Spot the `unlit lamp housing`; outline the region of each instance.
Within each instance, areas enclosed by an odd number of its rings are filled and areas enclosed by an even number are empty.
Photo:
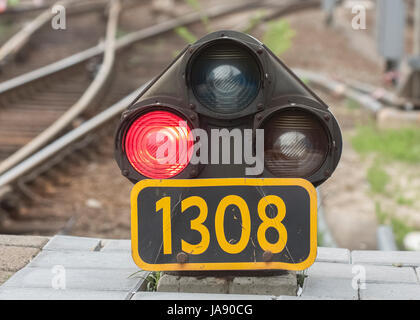
[[[191,79],[190,84],[194,94],[198,101],[206,107],[215,112],[226,113],[233,113],[238,112],[244,109],[255,99],[259,92],[261,75],[260,69],[254,54],[245,46],[230,40],[215,42],[203,47],[191,60]]]

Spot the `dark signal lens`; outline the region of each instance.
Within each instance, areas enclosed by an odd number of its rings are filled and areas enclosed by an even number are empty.
[[[193,140],[191,134],[191,130],[184,119],[175,114],[165,111],[152,111],[141,116],[132,123],[125,136],[125,152],[128,159],[134,169],[144,176],[149,178],[160,179],[171,178],[182,172],[188,165],[193,152]]]
[[[305,178],[310,176],[316,172],[322,165],[326,159],[328,152],[329,139],[325,130],[322,124],[316,116],[308,112],[292,110],[279,111],[267,120],[263,127],[265,131],[264,137],[265,159],[266,167],[275,175],[279,177],[292,178]]]
[[[260,70],[257,61],[247,48],[232,41],[222,41],[207,47],[194,58],[191,68],[191,83],[193,92],[200,103],[213,111],[223,113],[231,113],[238,112],[244,109],[255,99],[258,94],[260,86]]]

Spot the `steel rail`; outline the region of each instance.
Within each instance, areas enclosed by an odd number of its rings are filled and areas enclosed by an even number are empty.
[[[172,30],[176,28],[198,22],[204,17],[215,18],[236,12],[243,11],[257,7],[273,7],[280,6],[269,2],[253,0],[226,5],[221,5],[207,9],[201,12],[195,12],[154,25],[128,34],[118,39],[116,43],[116,50],[119,51],[133,44]],[[0,95],[25,85],[31,82],[36,81],[69,68],[75,66],[84,62],[103,53],[104,47],[103,42],[95,46],[48,65],[37,69],[22,75],[0,83]]]
[[[78,115],[86,108],[90,101],[84,95],[78,103],[67,112],[57,121],[50,127],[6,159],[0,162],[0,174],[5,172],[33,153],[43,146],[55,136],[63,129]],[[178,26],[187,24],[199,21],[202,17],[202,13],[194,13],[182,17],[178,19],[174,19],[164,23],[132,33],[116,42],[112,47],[116,50],[124,48],[136,42],[155,36],[173,29]],[[218,16],[254,6],[257,3],[253,0],[239,5],[221,6],[210,9],[206,16]],[[0,93],[7,91],[40,78],[38,74],[31,73],[31,75],[24,75],[7,82],[0,85]],[[82,53],[76,61],[72,59],[64,64],[67,66],[73,66],[83,61],[88,57]],[[64,68],[61,63],[58,69],[50,65],[43,69],[43,75],[54,73],[59,69]],[[88,49],[90,55],[95,56],[104,50],[105,45],[102,44],[93,50]],[[93,92],[88,90],[87,92]]]
[[[10,7],[9,7],[4,11],[0,13],[0,17],[10,15],[14,15],[32,12],[41,11],[39,10],[44,10],[50,7],[50,4],[38,4],[36,5],[17,5]]]
[[[340,79],[341,82],[352,88],[356,90],[370,95],[375,99],[387,105],[400,108],[411,109],[412,104],[408,99],[401,97],[394,93],[389,91],[384,88],[375,86],[364,83],[358,81],[346,79]]]
[[[37,136],[0,163],[0,174],[9,169],[43,146],[56,136],[60,132],[68,126],[74,119],[88,108],[104,87],[111,73],[115,59],[115,42],[121,5],[119,0],[111,0],[109,12],[109,17],[106,34],[104,58],[103,62],[95,78],[77,102],[72,106],[59,118]]]
[[[115,49],[118,50],[137,42],[160,34],[171,30],[179,26],[196,22],[202,18],[203,14],[199,12],[197,13],[192,13],[177,19],[173,19],[164,23],[135,32],[120,39],[116,44]],[[255,7],[256,6],[261,6],[261,4],[254,1],[247,1],[249,2],[227,6],[219,6],[208,10],[205,16],[211,18]],[[14,168],[21,168],[18,164],[22,159],[18,161],[15,159],[12,164],[7,158],[3,163],[7,160],[9,171],[3,170],[1,178],[9,176],[8,172],[16,172]],[[103,49],[99,46],[89,49],[89,54],[97,54]],[[86,60],[86,54],[81,54],[78,61],[81,62]],[[35,161],[32,167],[33,168],[39,163]],[[42,150],[32,155],[35,157]],[[72,65],[73,61],[70,64],[68,60],[66,65]],[[33,157],[26,158],[30,162]],[[265,4],[270,6],[270,1]],[[22,163],[28,163],[25,159]],[[24,170],[22,175],[28,171]],[[33,149],[31,150],[34,152],[37,150]],[[10,181],[8,180],[0,180],[1,181]],[[97,118],[95,117],[91,119]]]
[[[344,84],[317,73],[305,70],[295,69],[297,75],[330,92],[337,94],[342,94],[357,101],[371,111],[376,112],[382,108],[382,105],[370,96],[348,88]],[[192,13],[183,18],[181,22],[175,19],[159,25],[159,28],[155,29],[155,26],[135,32],[117,41],[116,45],[116,49],[121,49],[129,45],[134,43],[170,30],[185,23],[190,23],[200,20],[201,14]],[[35,167],[40,163],[39,159],[47,160],[48,159],[40,155],[50,154],[43,151],[44,149],[51,150],[49,145],[24,160],[21,164],[17,164],[12,168],[0,176],[0,187],[5,186]],[[98,123],[98,126],[105,124],[96,119],[101,119],[106,122],[110,120],[125,108],[136,96],[134,93],[128,97],[131,99],[126,98],[122,100],[117,104],[110,107],[111,110],[120,110],[115,113],[111,112],[103,112],[84,123],[79,127],[64,135],[65,140],[57,139],[57,140],[73,142],[68,138],[73,136],[81,137],[71,133],[75,130],[84,130],[86,123],[93,131],[96,127],[92,127],[92,123]],[[229,12],[235,11],[239,8],[244,8],[243,4],[239,6],[217,7],[209,13],[213,16],[226,14],[226,7]],[[128,102],[126,105],[122,106],[123,101]],[[53,141],[51,145],[58,146]],[[83,131],[89,134],[89,130]],[[255,4],[254,1],[248,3]],[[111,118],[106,118],[107,114]],[[64,144],[60,146],[64,149]]]
[[[309,71],[296,68],[292,70],[298,75],[298,76],[311,82],[325,90],[338,96],[342,95],[357,102],[368,110],[375,114],[380,111],[383,107],[382,103],[373,98],[370,94],[366,94],[354,89],[339,81],[330,78],[325,75],[321,74],[317,72]]]
[[[52,10],[53,7],[60,5],[67,9],[66,14],[70,15],[91,10],[97,10],[104,7],[110,1],[106,0],[93,0],[86,2],[86,0],[64,0],[57,2],[43,12],[27,24],[19,31],[15,34],[0,47],[0,65],[4,64],[10,59],[20,52],[29,41],[32,36],[49,22],[53,18],[54,14]]]
[[[0,189],[14,182],[18,179],[62,150],[85,136],[86,135],[102,126],[112,119],[120,115],[135,98],[147,87],[148,83],[140,88],[92,118],[81,124],[80,126],[65,134],[34,154],[0,176]]]
[[[122,113],[132,102],[148,86],[145,83],[142,87],[92,118],[83,123],[78,127],[67,133],[40,150],[0,176],[0,189],[7,186],[15,181],[49,158],[87,134],[106,124],[106,123]],[[344,85],[326,76],[319,76],[314,72],[298,69],[293,70],[300,76],[307,79],[314,84],[330,92],[343,94],[342,89]],[[347,92],[346,96],[356,99],[359,103],[371,110],[380,107],[380,104],[369,96],[367,96],[356,91]]]

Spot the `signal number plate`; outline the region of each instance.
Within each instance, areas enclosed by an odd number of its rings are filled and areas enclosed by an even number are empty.
[[[210,270],[246,270],[269,269],[304,270],[315,261],[317,244],[316,228],[316,191],[308,181],[301,179],[233,179],[160,180],[143,180],[134,186],[131,196],[132,216],[132,251],[134,260],[138,266],[145,270],[157,271]]]

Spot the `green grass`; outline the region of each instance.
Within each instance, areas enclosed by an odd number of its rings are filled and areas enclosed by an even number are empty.
[[[183,39],[189,44],[195,43],[198,40],[196,36],[186,27],[179,27],[174,29],[175,33]],[[184,0],[190,7],[197,11],[201,11],[201,6],[198,0]],[[201,18],[201,22],[207,31],[207,32],[211,32],[209,25],[209,18],[205,15],[204,14]]]
[[[19,4],[20,0],[9,0],[7,1],[8,5],[9,6],[15,6]]]
[[[300,80],[306,85],[309,86],[311,82],[309,82],[311,81],[307,78],[302,77]]]
[[[318,246],[322,246],[326,245],[324,243],[324,233],[319,231],[318,229],[317,236],[317,242]]]
[[[396,200],[399,205],[412,206],[413,206],[414,202],[414,200],[403,197],[405,196],[399,195],[401,196],[398,196]]]
[[[379,202],[375,202],[375,211],[377,219],[379,224],[383,225],[387,223],[388,215],[389,215],[387,212],[383,211]]]
[[[416,163],[420,162],[420,130],[414,128],[392,129],[380,130],[371,125],[357,127],[356,135],[352,139],[352,144],[354,149],[361,154],[376,153],[384,160],[394,160],[412,163]]]
[[[390,177],[380,165],[376,160],[375,162],[368,170],[367,175],[367,179],[371,188],[372,192],[377,193],[385,193],[386,187],[390,180]]]
[[[360,109],[361,106],[360,106],[359,102],[356,101],[350,98],[349,97],[346,101],[346,105],[349,109],[354,110]]]
[[[296,275],[297,277],[297,283],[299,287],[303,287],[304,282],[306,277],[308,276],[303,274],[302,274],[298,274]]]
[[[185,0],[186,3],[192,8],[197,11],[200,11],[201,9],[201,5],[199,1],[200,0]],[[208,32],[210,32],[209,25],[209,20],[208,16],[204,15],[201,17],[201,21],[205,27]]]
[[[185,0],[186,3],[193,8],[197,10],[201,9],[200,8],[200,4],[198,0]]]
[[[175,33],[182,38],[188,43],[190,44],[196,42],[197,40],[197,38],[195,36],[188,28],[184,27],[179,27],[175,29]]]
[[[133,273],[127,278],[140,278],[145,280],[146,282],[146,291],[157,291],[157,286],[159,281],[163,274],[163,272],[159,271],[149,273],[147,277],[146,278],[140,275],[144,271],[137,271]]]
[[[157,286],[159,281],[162,276],[162,272],[161,271],[157,271],[155,272],[151,272],[147,278],[146,279],[147,283],[146,290],[149,291],[157,291]]]
[[[409,226],[403,221],[397,218],[393,217],[391,217],[391,224],[397,245],[400,250],[405,250],[403,241],[406,235],[414,230],[413,228]]]
[[[405,250],[403,241],[406,235],[415,230],[400,219],[392,216],[387,212],[382,209],[380,203],[376,201],[375,206],[375,210],[377,218],[379,224],[384,225],[391,225],[392,229],[395,239],[397,245],[400,250]]]
[[[242,32],[247,33],[251,32],[257,25],[261,24],[262,20],[263,16],[264,18],[264,14],[263,10],[257,10],[257,11],[249,20],[248,24],[244,30],[242,30]]]
[[[292,44],[292,40],[295,35],[295,31],[291,28],[289,23],[285,20],[281,19],[280,20],[274,21],[269,22],[267,31],[263,34],[263,43],[273,51],[276,55],[280,55],[286,51],[290,48]]]

